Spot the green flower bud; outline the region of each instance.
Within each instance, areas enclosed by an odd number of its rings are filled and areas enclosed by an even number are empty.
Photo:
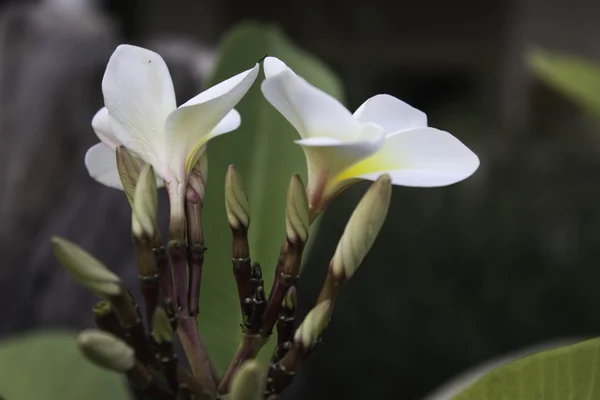
[[[288,310],[293,311],[296,309],[297,301],[297,294],[295,286],[291,286],[286,293],[282,303],[283,308]]]
[[[117,146],[116,153],[117,169],[126,195],[131,206],[133,207],[135,187],[139,177],[140,171],[140,162],[128,149],[123,146]]]
[[[172,342],[174,332],[169,318],[167,314],[163,308],[158,307],[155,311],[152,320],[152,336],[155,342],[159,344]]]
[[[188,185],[186,191],[186,198],[193,203],[202,203],[204,198],[204,189],[206,184],[207,178],[208,161],[205,149],[202,149],[194,167],[188,177]]]
[[[308,238],[309,228],[308,201],[307,202],[306,190],[298,174],[293,175],[288,188],[287,196],[286,219],[286,231],[289,242],[297,242],[306,243]]]
[[[139,176],[135,190],[132,208],[132,230],[135,237],[139,239],[145,239],[153,238],[156,234],[156,219],[158,206],[156,178],[152,167],[147,163],[143,168]]]
[[[262,369],[256,361],[251,360],[243,363],[238,369],[234,375],[231,385],[230,395],[229,400],[262,400],[264,397],[264,386],[265,380]]]
[[[71,242],[65,239],[57,237],[53,237],[51,241],[54,255],[58,260],[77,281],[100,297],[105,298],[120,295],[123,291],[123,286],[121,280],[98,260],[78,246]]]
[[[325,300],[317,305],[309,311],[304,320],[297,329],[294,337],[294,341],[302,345],[306,349],[310,349],[316,345],[318,340],[324,332],[328,325],[331,315],[332,308],[330,300]]]
[[[80,333],[77,339],[77,343],[80,350],[91,362],[103,368],[120,373],[124,373],[132,369],[135,365],[135,353],[133,349],[124,342],[111,334],[97,330],[87,330]]]
[[[241,178],[234,166],[230,165],[227,171],[225,186],[225,201],[227,216],[229,224],[233,229],[248,228],[250,221],[250,214],[248,200]]]
[[[336,279],[349,279],[358,268],[373,244],[385,220],[390,204],[392,187],[390,176],[386,174],[381,176],[373,183],[355,209],[346,226],[331,262],[331,271]]]

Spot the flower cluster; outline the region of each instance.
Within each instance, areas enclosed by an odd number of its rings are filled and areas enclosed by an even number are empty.
[[[173,86],[166,64],[157,53],[138,47],[122,44],[110,57],[102,83],[105,106],[93,117],[92,126],[101,143],[89,148],[84,161],[91,176],[102,184],[124,190],[132,207],[132,232],[137,250],[140,284],[145,304],[145,317],[118,277],[87,252],[65,239],[53,238],[54,254],[76,280],[103,299],[93,310],[99,330],[84,331],[79,338],[80,351],[91,361],[100,366],[124,374],[135,391],[145,398],[168,399],[182,398],[215,399],[229,392],[231,399],[274,399],[290,384],[303,361],[315,349],[327,327],[340,289],[354,274],[375,241],[386,217],[393,185],[428,187],[451,185],[469,177],[480,165],[476,155],[448,132],[428,127],[426,114],[389,95],[372,96],[353,113],[334,98],[309,83],[277,58],[268,57],[262,62],[265,76],[260,86],[265,99],[288,120],[301,137],[296,142],[305,152],[308,174],[306,188],[298,174],[291,177],[286,200],[286,229],[271,288],[266,293],[260,265],[251,260],[248,238],[251,211],[243,183],[234,166],[229,167],[225,182],[225,206],[232,237],[232,265],[242,317],[243,340],[223,377],[216,376],[197,329],[198,302],[205,247],[201,221],[207,166],[205,151],[209,139],[237,129],[243,120],[235,108],[259,76],[260,64],[215,85],[177,108]],[[296,283],[311,224],[333,198],[351,184],[362,179],[374,181],[351,216],[330,263],[328,273],[315,306],[302,321],[296,321]],[[165,186],[170,200],[169,242],[165,247],[156,223],[158,188]],[[276,330],[276,349],[266,370],[252,360]],[[192,371],[188,372],[178,361],[173,346],[173,335],[178,334]]]

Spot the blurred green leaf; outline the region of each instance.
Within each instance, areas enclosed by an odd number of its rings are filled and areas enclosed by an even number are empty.
[[[0,343],[0,397],[9,400],[103,400],[107,399],[116,400],[122,400],[131,399],[124,379],[120,375],[104,370],[89,363],[79,352],[76,346],[75,336],[67,333],[37,333],[18,338],[6,340]]]
[[[453,399],[458,400],[471,400],[475,399],[494,400],[512,399],[516,400],[551,399],[587,400],[600,398],[600,338],[571,345],[557,348],[535,354],[502,366],[489,373]]]
[[[292,126],[265,100],[259,88],[265,74],[261,71],[256,83],[237,107],[242,117],[241,128],[229,134],[220,136],[208,144],[208,180],[203,219],[207,249],[200,303],[200,329],[218,371],[222,373],[233,355],[240,339],[240,325],[241,319],[231,261],[231,237],[226,218],[224,202],[224,182],[226,170],[229,164],[235,164],[244,181],[249,199],[251,211],[250,240],[252,259],[261,263],[264,274],[266,290],[270,289],[281,244],[285,234],[285,199],[287,186],[293,173],[300,173],[306,184],[306,167],[303,152],[293,141],[299,138]],[[243,24],[227,35],[222,44],[219,62],[210,85],[217,83],[246,69],[250,68],[266,54],[280,58],[299,74],[313,84],[340,99],[342,95],[340,82],[325,65],[293,44],[275,27],[256,24]],[[312,225],[311,236],[315,234],[316,226]]]
[[[534,51],[529,57],[529,65],[539,78],[552,87],[567,96],[572,100],[584,107],[596,117],[600,119],[600,64],[581,58],[575,56],[557,53],[550,53],[542,51]]]

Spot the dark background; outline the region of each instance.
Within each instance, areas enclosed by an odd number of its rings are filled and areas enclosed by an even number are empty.
[[[140,44],[161,52],[171,68],[182,99],[190,98],[202,80],[201,60],[211,60],[211,49],[228,29],[240,21],[253,20],[278,23],[294,41],[329,64],[342,78],[351,111],[373,94],[388,92],[427,112],[430,124],[453,133],[479,155],[482,166],[472,178],[448,188],[428,189],[394,188],[392,208],[382,233],[362,267],[343,291],[323,347],[312,357],[289,392],[289,398],[385,398],[420,399],[450,377],[488,358],[547,340],[600,334],[599,248],[600,232],[600,132],[596,125],[572,105],[531,77],[523,60],[528,49],[539,47],[600,59],[600,3],[592,0],[522,1],[435,0],[351,2],[338,0],[269,1],[211,0],[114,0],[99,2],[98,12],[83,15],[73,5],[58,13],[26,1],[1,2],[0,20],[0,273],[1,335],[6,336],[42,328],[79,328],[92,326],[89,310],[95,299],[71,280],[52,259],[47,238],[55,233],[71,238],[102,259],[135,287],[136,275],[129,234],[129,206],[121,193],[101,186],[88,177],[82,162],[86,149],[97,141],[88,124],[101,103],[100,82],[107,59],[118,42]],[[324,270],[349,215],[367,185],[360,183],[338,198],[328,212],[312,259],[299,284],[304,312],[318,291]]]

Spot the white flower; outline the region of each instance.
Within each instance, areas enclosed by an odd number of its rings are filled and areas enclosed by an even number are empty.
[[[258,74],[259,68],[258,64],[253,68],[232,77],[206,90],[179,107],[176,106],[175,93],[169,71],[163,59],[156,53],[146,49],[129,45],[121,45],[115,50],[108,63],[102,83],[105,106],[93,117],[92,126],[101,142],[88,150],[85,159],[86,166],[91,176],[101,183],[111,187],[122,189],[116,165],[115,147],[124,145],[144,162],[151,164],[159,178],[166,183],[172,200],[176,197],[180,201],[184,196],[188,177],[205,147],[205,143],[213,137],[237,129],[240,124],[240,115],[234,108],[252,85]]]
[[[355,179],[365,179],[374,180],[385,173],[390,175],[394,185],[418,187],[434,187],[450,185],[465,179],[474,173],[479,166],[479,159],[470,149],[449,133],[427,126],[427,116],[423,113],[391,95],[378,95],[369,99],[353,114],[337,100],[304,80],[277,58],[267,57],[264,62],[265,79],[261,86],[264,96],[297,130],[301,138],[295,142],[302,146],[306,156],[308,168],[308,194],[312,217],[324,207],[326,203]]]

